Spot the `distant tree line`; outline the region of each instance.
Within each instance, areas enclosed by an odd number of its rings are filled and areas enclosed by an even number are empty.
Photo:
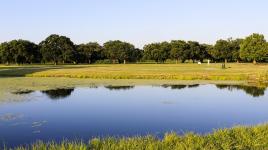
[[[194,62],[198,61],[202,62],[205,60],[210,60],[214,62],[254,62],[252,63],[261,62],[268,62],[268,44],[263,35],[255,33],[243,39],[236,39],[218,40],[215,45],[201,44],[199,42],[193,41],[174,40],[170,42],[153,43],[145,45],[143,49],[136,48],[133,44],[117,40],[115,41],[109,41],[101,45],[95,42],[91,42],[84,44],[76,45],[67,37],[54,34],[49,36],[43,41],[38,44],[25,40],[13,40],[9,42],[0,43],[0,62],[3,64],[21,64],[44,63],[62,64],[69,63],[77,64],[78,63],[128,63],[142,61],[152,60],[158,63],[163,63],[168,60],[175,60],[176,63],[190,61]]]

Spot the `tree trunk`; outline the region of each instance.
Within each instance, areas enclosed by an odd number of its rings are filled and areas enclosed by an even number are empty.
[[[227,63],[227,59],[225,59],[225,66]]]
[[[89,64],[91,64],[91,60],[89,58],[88,63]]]
[[[124,64],[126,64],[126,60],[124,58]]]
[[[176,60],[176,64],[178,64],[178,59],[179,61],[178,57]]]
[[[115,64],[115,59],[114,60],[113,58],[112,63]]]
[[[255,58],[254,57],[253,64],[255,65],[257,63]]]

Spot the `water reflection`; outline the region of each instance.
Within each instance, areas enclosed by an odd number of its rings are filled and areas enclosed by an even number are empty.
[[[171,85],[165,84],[160,86],[164,88],[169,88],[170,87],[172,89],[178,89],[191,88],[195,88],[199,86],[199,84],[187,85]]]
[[[74,88],[70,88],[66,89],[56,89],[50,90],[40,91],[45,94],[51,99],[55,100],[65,98],[71,95],[71,94],[74,90]]]
[[[116,86],[108,85],[110,86],[106,86],[104,87],[110,90],[129,90],[134,88],[136,86]]]
[[[241,85],[217,85],[215,86],[219,89],[227,89],[231,91],[236,90],[241,90],[250,95],[254,97],[259,97],[264,95],[265,93],[266,88],[262,87],[249,86]]]
[[[35,91],[31,90],[19,90],[11,93],[14,94],[19,95],[30,94],[34,92]]]
[[[195,84],[191,85],[188,85],[188,88],[194,88],[199,87],[199,84]]]

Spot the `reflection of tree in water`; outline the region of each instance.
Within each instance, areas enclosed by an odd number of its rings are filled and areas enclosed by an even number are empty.
[[[199,87],[199,84],[195,84],[191,85],[188,85],[188,88],[194,88]]]
[[[68,89],[58,89],[50,90],[42,91],[42,93],[46,94],[48,97],[55,100],[56,99],[60,99],[65,98],[71,95],[71,94],[74,90],[74,88],[70,88]]]
[[[238,90],[242,90],[246,93],[254,97],[256,97],[263,96],[265,93],[266,88],[262,87],[249,86],[241,85],[216,85],[217,88],[222,89],[227,89],[231,91],[235,89]]]
[[[29,90],[17,90],[19,91],[12,92],[12,94],[21,95],[33,93],[35,91]]]
[[[134,88],[136,86],[114,86],[108,85],[110,86],[106,86],[104,87],[110,90],[129,90]]]
[[[194,88],[199,86],[199,84],[189,85],[169,85],[165,84],[160,86],[164,88],[169,88],[170,87],[172,89],[183,89],[187,87],[190,88]]]

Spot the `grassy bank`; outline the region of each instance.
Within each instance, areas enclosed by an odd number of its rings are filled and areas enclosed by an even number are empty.
[[[138,64],[116,65],[106,64],[108,65],[75,65],[53,66],[40,65],[24,66],[0,66],[0,76],[5,77],[16,77],[20,76],[35,77],[61,77],[80,78],[103,79],[143,79],[178,80],[216,80],[255,81],[259,81],[263,82],[268,80],[268,65],[266,64],[252,65],[254,64],[239,64],[231,63],[227,65],[227,69],[221,69],[221,64],[209,64],[211,65],[204,64],[200,65],[194,64]]]
[[[97,138],[93,139],[87,143],[74,141],[64,141],[60,143],[52,142],[48,143],[38,142],[31,145],[15,148],[17,150],[24,150],[28,149],[39,150],[72,150],[76,149],[83,150],[196,150],[200,149],[215,150],[255,150],[263,150],[268,148],[268,125],[259,125],[252,127],[237,127],[230,129],[224,129],[218,130],[211,134],[205,135],[201,135],[190,133],[180,136],[174,133],[170,133],[165,135],[165,137],[161,140],[152,136],[139,137],[125,138],[113,138],[99,139]]]

